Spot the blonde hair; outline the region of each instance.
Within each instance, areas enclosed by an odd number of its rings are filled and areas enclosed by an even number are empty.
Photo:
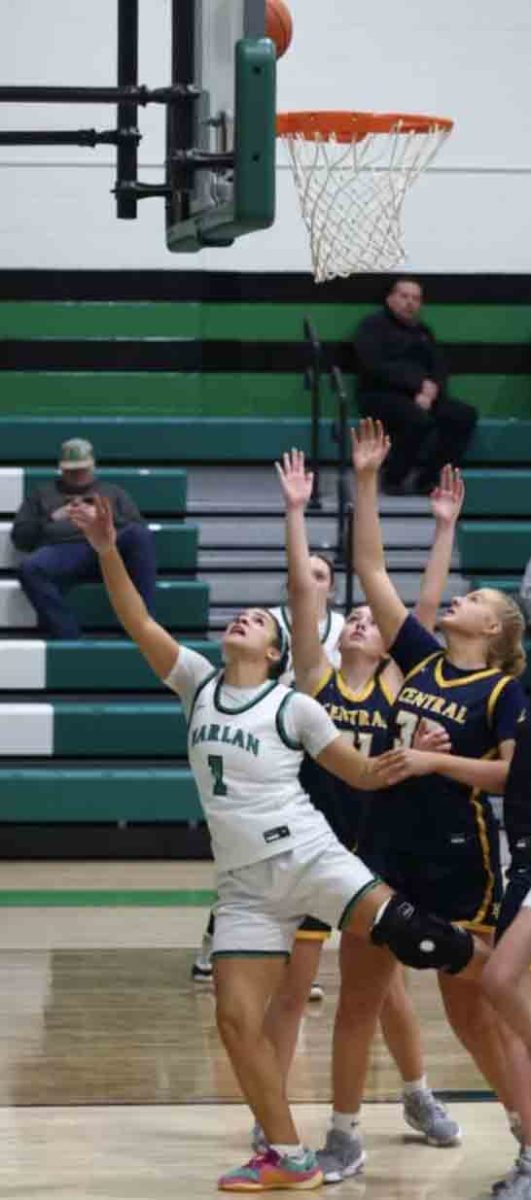
[[[487,663],[489,667],[497,666],[505,673],[516,677],[522,674],[526,667],[527,660],[523,644],[523,639],[525,631],[525,621],[519,606],[513,598],[496,589],[487,588],[483,591],[493,602],[501,627],[499,632],[490,641],[487,653]]]

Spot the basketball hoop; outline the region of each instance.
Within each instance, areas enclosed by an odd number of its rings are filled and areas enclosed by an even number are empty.
[[[445,118],[397,113],[339,112],[290,112],[277,115],[277,133],[288,151],[303,218],[309,233],[314,276],[317,282],[362,271],[391,269],[405,259],[401,223],[402,207],[406,192],[433,159],[453,127],[453,122]]]

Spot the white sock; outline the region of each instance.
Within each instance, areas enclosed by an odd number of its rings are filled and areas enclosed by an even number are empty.
[[[352,1136],[356,1128],[360,1121],[361,1110],[359,1109],[355,1113],[344,1113],[334,1110],[332,1114],[332,1128],[345,1134]]]
[[[272,1143],[270,1148],[277,1152],[280,1157],[284,1157],[288,1156],[294,1159],[303,1159],[305,1155],[305,1150],[301,1143],[284,1144]]]
[[[403,1081],[402,1086],[402,1092],[403,1096],[408,1096],[419,1091],[427,1091],[427,1079],[425,1074],[417,1080],[414,1080],[409,1082]]]

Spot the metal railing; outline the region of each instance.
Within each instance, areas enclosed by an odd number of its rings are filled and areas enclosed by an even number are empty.
[[[345,569],[345,613],[352,608],[354,590],[352,532],[353,510],[350,493],[350,440],[349,399],[342,370],[334,363],[330,369],[330,384],[332,393],[336,398],[336,414],[332,423],[332,438],[337,444],[337,521],[335,544],[335,562]],[[311,403],[311,433],[309,465],[313,473],[313,487],[309,508],[322,509],[320,469],[320,446],[319,441],[321,414],[321,389],[325,357],[322,345],[311,318],[305,317],[303,323],[304,336],[309,350],[309,361],[305,371],[305,386],[310,393]]]
[[[306,389],[310,392],[311,400],[311,432],[310,455],[310,469],[313,473],[313,484],[311,497],[309,503],[309,508],[318,509],[322,507],[320,492],[320,460],[319,441],[321,406],[321,379],[323,362],[322,347],[314,326],[311,320],[305,316],[303,323],[304,336],[309,350],[309,361],[305,371],[304,380]]]

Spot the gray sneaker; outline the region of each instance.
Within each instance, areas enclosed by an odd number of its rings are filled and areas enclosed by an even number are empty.
[[[403,1113],[406,1123],[412,1128],[424,1134],[426,1141],[431,1145],[442,1147],[457,1145],[461,1139],[461,1128],[449,1115],[444,1105],[437,1100],[429,1089],[416,1091],[403,1097]]]
[[[521,1152],[513,1166],[505,1177],[497,1181],[492,1185],[491,1194],[503,1200],[531,1200],[531,1165]]]
[[[366,1157],[362,1144],[361,1137],[357,1134],[349,1135],[333,1128],[328,1131],[324,1148],[318,1151],[316,1155],[319,1166],[323,1174],[323,1183],[335,1183],[358,1173],[362,1168]]]
[[[492,1191],[498,1200],[531,1200],[531,1162],[521,1154],[518,1158],[515,1165],[508,1174],[505,1179],[494,1185]]]

